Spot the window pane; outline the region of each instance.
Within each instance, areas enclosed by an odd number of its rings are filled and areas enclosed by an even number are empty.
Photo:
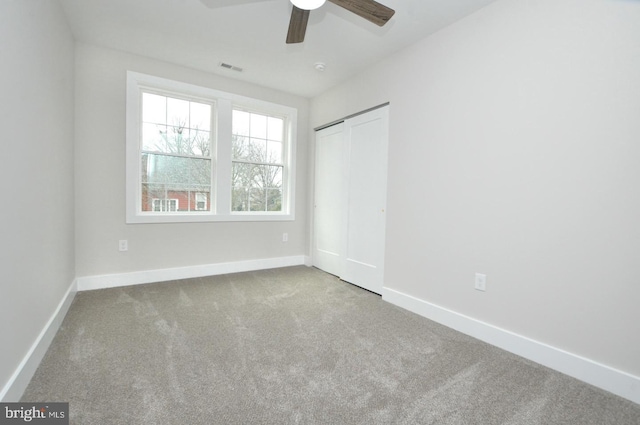
[[[267,189],[267,211],[282,211],[282,193],[281,189]]]
[[[142,197],[141,201],[142,207],[142,211],[157,211],[159,212],[164,210],[163,208],[164,200],[166,199],[167,193],[163,185],[143,184],[142,187]]]
[[[190,102],[190,128],[198,130],[210,131],[211,113],[211,107],[210,105],[194,102]]]
[[[142,181],[152,183],[188,183],[188,177],[185,169],[183,166],[191,159],[164,155],[146,154],[143,156]],[[146,157],[146,165],[144,162]]]
[[[183,127],[187,127],[189,122],[189,102],[184,100],[167,97],[167,124],[174,127],[178,128]]]
[[[264,162],[282,164],[282,143],[278,142],[269,141],[267,145],[268,150],[267,151],[267,156]]]
[[[204,159],[188,159],[189,163],[190,178],[189,182],[190,186],[194,187],[201,186],[206,188],[210,187],[211,177],[211,161]]]
[[[267,139],[267,117],[263,115],[255,114],[251,114],[250,125],[250,133],[251,137]]]
[[[242,163],[235,162],[233,166],[232,211],[281,211],[281,181],[282,167]],[[273,198],[269,201],[268,196]]]
[[[248,211],[249,205],[249,200],[248,195],[249,193],[247,189],[243,187],[234,187],[232,190],[232,211]]]
[[[142,98],[143,117],[142,118],[143,122],[163,124],[166,124],[166,97],[148,93],[143,93]]]
[[[251,138],[250,142],[248,160],[254,162],[266,162],[266,140],[260,139]]]
[[[266,211],[266,193],[265,189],[259,188],[250,188],[249,205],[249,211]]]
[[[232,185],[233,189],[240,188],[250,188],[254,183],[254,177],[255,173],[254,170],[255,166],[251,164],[240,163],[234,162],[232,166]]]
[[[186,155],[191,155],[192,153],[189,129],[182,126],[169,125],[167,129],[166,142],[166,147],[165,152]]]
[[[277,166],[261,165],[255,167],[255,176],[254,181],[257,182],[259,187],[268,188],[281,188],[282,184],[282,166]]]
[[[238,135],[234,135],[232,138],[232,159],[249,159],[249,139],[246,137]]]
[[[191,129],[190,132],[191,144],[192,150],[192,154],[198,156],[204,156],[208,157],[211,156],[211,148],[210,133],[207,131],[203,131]]]
[[[250,134],[250,115],[248,112],[233,110],[232,121],[232,132],[234,135],[249,136]]]
[[[158,124],[144,123],[142,127],[142,149],[146,151],[166,152],[166,126]]]
[[[267,138],[270,140],[282,142],[283,140],[283,120],[279,118],[268,117],[268,129]]]

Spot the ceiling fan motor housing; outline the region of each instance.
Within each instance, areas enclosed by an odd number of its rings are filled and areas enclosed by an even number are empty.
[[[324,4],[326,0],[291,0],[291,3],[295,6],[301,9],[306,10],[312,10],[316,9],[320,7]]]

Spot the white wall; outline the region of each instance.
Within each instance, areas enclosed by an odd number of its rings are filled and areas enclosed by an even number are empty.
[[[20,0],[1,0],[0,5],[0,102],[1,156],[0,179],[2,190],[2,207],[0,211],[0,269],[2,273],[0,289],[0,392],[7,383],[55,311],[74,279],[73,102],[74,42],[58,2],[51,0],[26,1]]]
[[[280,257],[301,256],[307,253],[307,172],[308,100],[276,91],[162,62],[120,52],[79,44],[76,50],[76,163],[76,269],[78,277],[123,273]],[[154,75],[290,106],[298,109],[296,220],[285,222],[245,222],[170,224],[125,224],[125,94],[127,70]],[[121,238],[129,241],[129,251],[118,252],[118,242]],[[289,237],[288,243],[282,243],[282,235],[285,231]]]
[[[640,377],[640,143],[640,2],[619,0],[501,0],[384,61],[363,73],[311,101],[312,127],[390,100],[390,132],[388,206],[385,286],[395,290]],[[474,290],[474,272],[487,273],[487,292]]]

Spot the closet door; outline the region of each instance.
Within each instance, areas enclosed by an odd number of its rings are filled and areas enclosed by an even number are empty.
[[[383,107],[345,120],[340,124],[318,131],[316,137],[315,194],[313,261],[314,266],[338,276],[342,279],[376,293],[381,293],[383,281],[388,135],[388,107]]]
[[[340,278],[376,293],[381,294],[383,283],[384,249],[385,243],[385,220],[387,175],[388,129],[388,106],[355,117],[345,121],[345,137],[348,141],[348,170],[347,187],[348,199],[346,207],[347,212],[346,247],[343,273]]]
[[[321,130],[316,133],[315,185],[313,263],[317,267],[329,273],[339,276],[343,275],[344,263],[344,238],[345,212],[343,206],[345,202],[346,189],[345,146],[343,130],[345,124],[341,123]]]

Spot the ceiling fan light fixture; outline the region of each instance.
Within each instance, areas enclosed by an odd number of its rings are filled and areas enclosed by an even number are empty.
[[[312,10],[316,9],[320,7],[324,4],[326,0],[291,0],[291,3],[295,6],[300,9],[307,10]]]

